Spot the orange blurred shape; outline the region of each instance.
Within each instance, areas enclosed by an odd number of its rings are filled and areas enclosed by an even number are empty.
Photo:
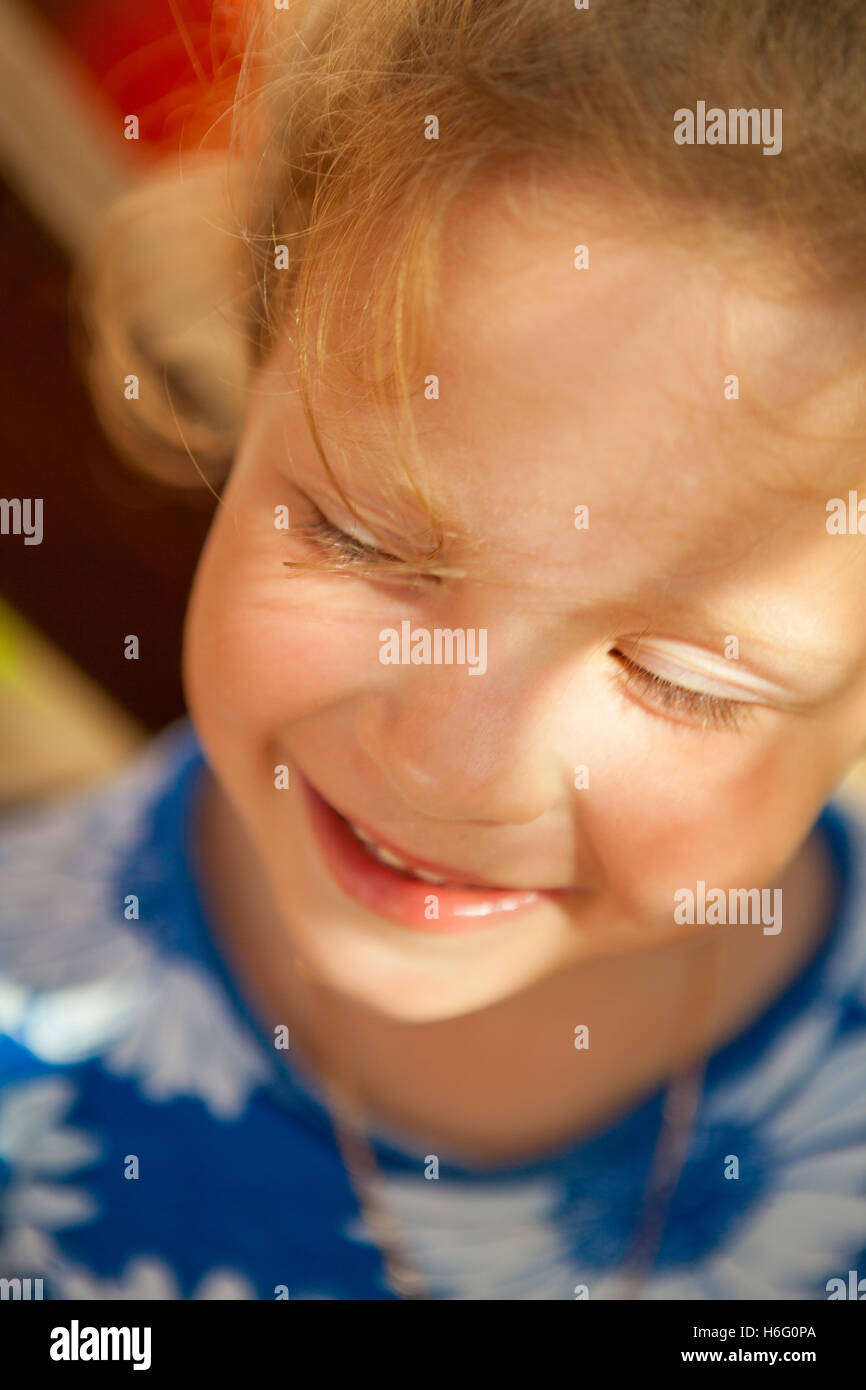
[[[118,4],[118,0],[78,0],[57,21],[60,32],[92,74],[102,95],[119,112],[118,138],[122,138],[122,118],[134,114],[139,118],[139,139],[164,154],[167,148],[224,148],[230,135],[227,114],[231,104],[243,49],[243,22],[248,0],[149,0],[144,4]]]

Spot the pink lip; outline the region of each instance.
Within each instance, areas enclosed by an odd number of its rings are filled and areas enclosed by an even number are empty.
[[[337,884],[346,894],[384,918],[406,928],[432,934],[456,934],[499,925],[545,900],[552,900],[560,895],[556,890],[513,890],[497,888],[475,888],[451,884],[438,885],[417,880],[378,860],[364,848],[345,820],[302,776],[301,781],[313,831],[324,860]],[[416,867],[445,875],[448,869],[412,859],[395,846],[392,851]],[[438,917],[427,916],[433,901],[437,903]],[[384,848],[392,847],[376,834],[375,839]]]

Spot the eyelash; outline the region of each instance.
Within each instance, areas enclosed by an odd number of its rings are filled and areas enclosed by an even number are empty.
[[[742,726],[744,718],[752,712],[745,702],[690,690],[640,666],[615,647],[610,653],[618,662],[626,677],[618,681],[619,688],[636,689],[643,698],[670,713],[685,715],[691,720],[699,719],[703,727],[738,731]],[[297,528],[315,545],[324,559],[330,558],[332,567],[337,570],[351,570],[356,573],[378,571],[402,567],[403,563],[399,558],[370,546],[341,530],[320,514],[317,519]]]
[[[325,571],[383,582],[395,581],[400,587],[413,588],[419,585],[436,587],[448,578],[464,578],[466,573],[460,568],[451,568],[440,563],[438,545],[415,560],[396,555],[364,542],[342,530],[316,509],[315,519],[293,529],[309,540],[315,553],[313,558],[305,560],[289,559],[283,562],[289,569]]]
[[[355,577],[369,577],[379,579],[398,576],[402,583],[412,583],[417,576],[409,565],[398,557],[368,545],[343,531],[320,514],[314,520],[295,527],[294,531],[307,538],[316,552],[314,559],[304,560],[291,559],[283,562],[288,568],[299,571],[324,569],[333,573],[351,573]]]
[[[324,516],[299,528],[324,554],[331,554],[340,565],[351,566],[362,564],[375,564],[383,562],[399,563],[398,558],[372,547],[342,531],[324,518]]]
[[[691,690],[668,680],[638,665],[618,649],[614,648],[610,653],[619,663],[626,674],[626,681],[617,680],[620,689],[636,688],[641,695],[668,712],[685,715],[691,720],[699,719],[702,726],[739,731],[745,719],[753,714],[751,706],[745,702]]]

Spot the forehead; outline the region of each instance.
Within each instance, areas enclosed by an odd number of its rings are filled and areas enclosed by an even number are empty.
[[[697,247],[691,253],[657,233],[644,242],[636,234],[640,222],[591,203],[562,202],[548,208],[540,221],[496,189],[466,199],[451,219],[441,261],[429,370],[441,376],[440,400],[418,412],[432,447],[438,435],[463,444],[482,467],[492,441],[500,457],[573,477],[601,476],[621,488],[633,480],[644,493],[656,478],[663,498],[673,475],[704,481],[715,495],[738,480],[824,494],[830,464],[849,470],[861,451],[840,446],[838,434],[863,423],[864,338],[858,313],[811,303],[804,297],[781,300]],[[576,248],[585,247],[586,268],[575,267]]]
[[[773,298],[773,291],[700,244],[685,249],[681,237],[666,240],[660,227],[642,240],[640,209],[527,184],[526,197],[510,182],[489,180],[468,189],[450,212],[434,277],[431,331],[415,370],[414,418],[431,465],[458,449],[471,459],[476,477],[497,461],[574,474],[600,471],[624,484],[629,477],[664,476],[699,445],[693,464],[714,486],[748,472],[753,483],[823,494],[829,465],[846,478],[859,454],[859,442],[846,449],[839,436],[865,425],[866,337],[856,306],[822,304],[804,294]],[[347,423],[356,431],[359,463],[366,433],[381,460],[376,424],[359,402]],[[438,377],[438,399],[419,399],[419,380]],[[575,267],[575,250],[586,247],[586,267]]]
[[[411,380],[413,420],[431,493],[457,532],[484,533],[508,560],[544,545],[551,564],[573,560],[574,506],[587,505],[592,519],[580,553],[597,572],[627,539],[637,563],[617,557],[624,578],[646,591],[648,563],[670,583],[753,552],[757,543],[768,562],[786,524],[823,531],[826,499],[857,483],[862,452],[856,431],[863,425],[863,332],[855,310],[789,294],[783,299],[697,242],[691,250],[657,230],[642,240],[639,211],[539,188],[522,200],[509,184],[469,188],[448,219],[435,278],[431,331]],[[345,465],[337,473],[350,492],[375,499],[389,446],[375,413],[358,399],[322,432]],[[436,377],[436,392],[425,396],[423,384]]]

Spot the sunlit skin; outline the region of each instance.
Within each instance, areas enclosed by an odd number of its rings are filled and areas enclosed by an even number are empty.
[[[866,552],[862,538],[827,534],[825,502],[857,484],[856,447],[833,437],[855,423],[856,380],[830,380],[857,339],[841,311],[770,299],[712,258],[634,240],[634,218],[613,226],[567,207],[536,228],[489,191],[464,204],[442,262],[428,372],[440,377],[439,400],[413,399],[429,487],[452,532],[441,559],[463,575],[446,579],[293,572],[282,561],[315,554],[311,538],[274,529],[274,507],[288,505],[295,529],[317,516],[406,557],[426,525],[417,501],[389,502],[375,456],[388,446],[367,406],[328,428],[339,478],[359,517],[348,514],[318,458],[301,410],[292,342],[284,340],[261,374],[232,472],[197,574],[185,638],[185,678],[191,714],[213,771],[198,829],[206,889],[222,944],[264,1020],[294,1024],[298,1041],[324,1025],[334,1063],[350,1067],[371,1110],[382,1119],[480,1158],[521,1156],[580,1132],[656,1086],[677,1057],[720,1044],[761,1012],[814,951],[827,925],[833,886],[823,844],[808,831],[866,739]],[[466,881],[568,890],[505,924],[458,938],[426,937],[380,919],[338,890],[314,845],[298,785],[301,772],[339,809],[418,857],[458,867]],[[487,629],[488,671],[476,679],[462,666],[382,666],[378,633],[407,619],[416,627]],[[782,887],[783,930],[675,924],[674,894],[701,881],[712,887]],[[742,705],[692,713],[627,675],[618,648],[661,678]],[[590,1024],[592,1050],[583,1057],[571,1045],[576,1024]],[[572,267],[575,240],[591,245],[591,269]],[[290,789],[274,790],[275,764],[292,770]],[[589,529],[574,529],[574,508],[589,506]],[[728,374],[739,375],[740,400],[725,399]],[[783,434],[753,405],[779,410]],[[588,767],[589,787],[574,789],[575,766]]]

